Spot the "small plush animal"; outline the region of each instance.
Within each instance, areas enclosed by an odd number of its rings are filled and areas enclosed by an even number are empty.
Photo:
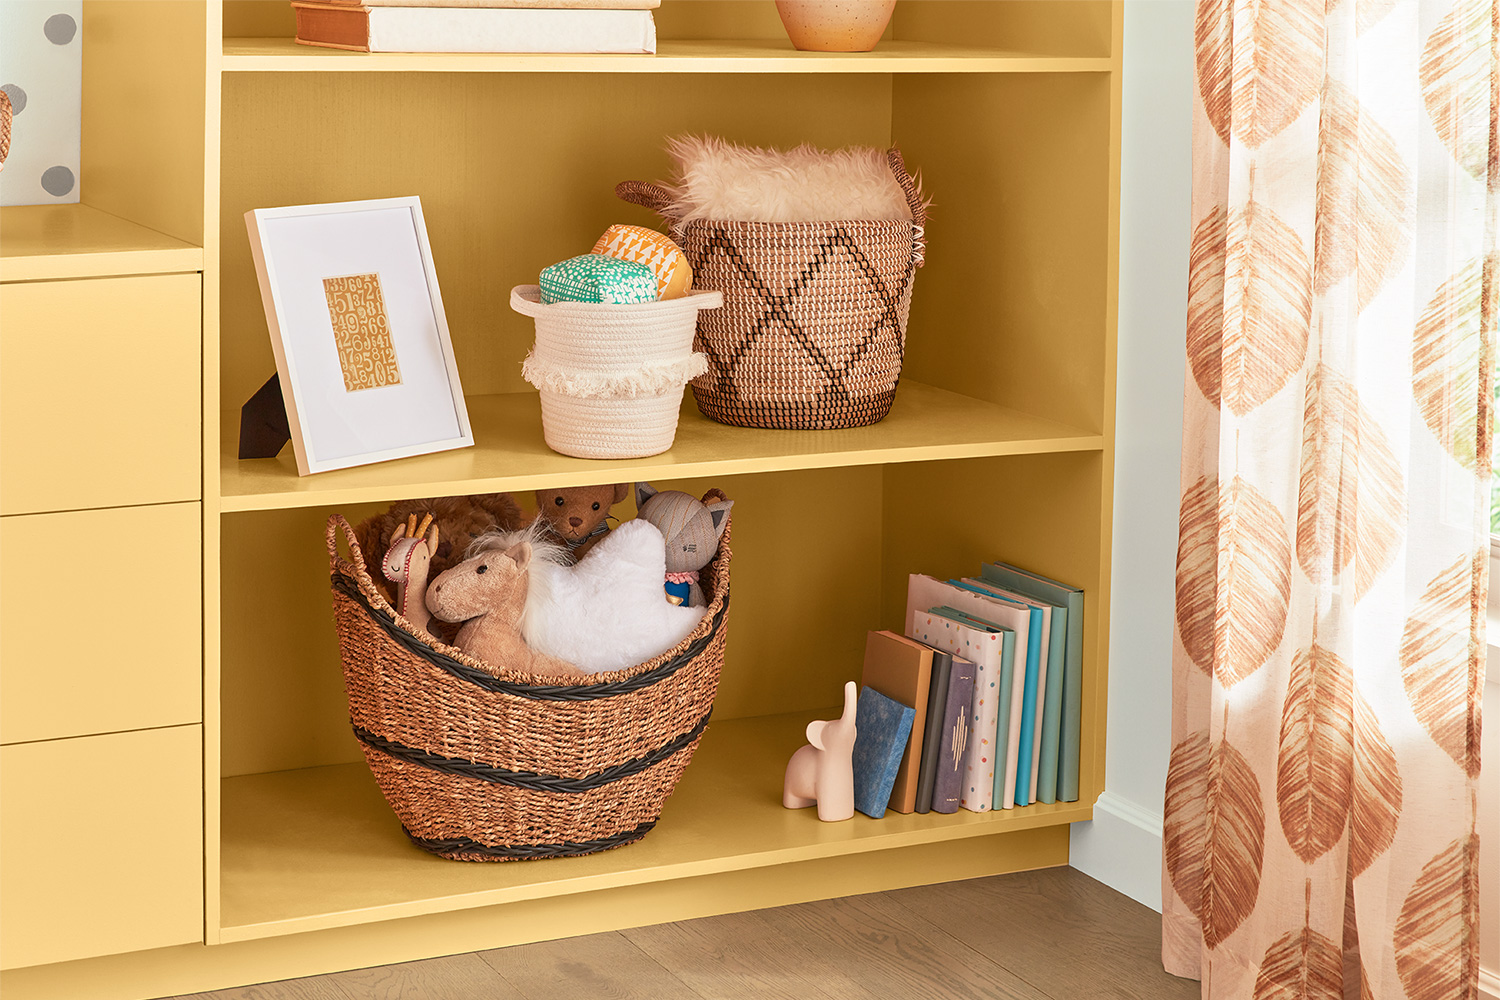
[[[733,500],[726,500],[706,504],[686,493],[675,491],[658,492],[645,482],[636,485],[637,518],[649,521],[661,531],[666,543],[666,569],[664,588],[669,602],[694,607],[706,606],[706,600],[698,582],[699,571],[715,557]]]
[[[560,546],[539,544],[531,564],[525,612],[521,620],[521,635],[537,651],[571,662],[588,673],[611,671],[651,660],[685,639],[703,617],[705,609],[673,606],[662,600],[661,583],[665,569],[665,547],[660,531],[648,521],[634,519],[608,533],[585,559],[572,566],[561,564]]]
[[[355,530],[358,542],[367,559],[372,560],[379,554],[387,552],[397,537],[397,531],[407,525],[412,514],[422,516],[430,513],[441,539],[428,567],[429,580],[463,559],[465,550],[478,536],[493,530],[517,530],[526,523],[522,510],[508,492],[469,496],[455,496],[403,501],[394,504],[384,513],[373,516],[360,524]]]
[[[395,605],[396,611],[415,628],[424,631],[428,629],[430,615],[425,602],[430,562],[439,547],[439,527],[433,521],[433,514],[427,513],[419,525],[415,514],[410,515],[408,523],[398,527],[395,538],[382,561],[382,570],[386,578],[398,585]]]
[[[462,622],[453,644],[497,674],[504,669],[549,679],[579,678],[584,674],[574,665],[534,650],[520,637],[519,624],[529,593],[528,572],[533,564],[533,544],[528,534],[524,532],[489,535],[477,545],[478,553],[435,577],[426,591],[426,606],[436,618],[452,623]]]
[[[629,483],[536,490],[537,515],[549,528],[555,540],[565,545],[573,560],[581,559],[610,529],[606,520],[613,505],[622,502],[629,495]]]
[[[844,712],[839,720],[809,722],[806,732],[808,744],[797,750],[789,761],[785,774],[783,800],[784,808],[793,809],[816,805],[819,819],[828,822],[851,819],[854,811],[852,752],[857,735],[857,684],[849,680],[844,687]]]

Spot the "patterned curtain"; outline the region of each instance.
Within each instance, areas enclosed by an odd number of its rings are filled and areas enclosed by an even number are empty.
[[[1478,995],[1477,791],[1485,637],[1495,281],[1496,184],[1500,184],[1495,0],[1197,0],[1193,210],[1187,337],[1188,363],[1176,597],[1173,746],[1165,795],[1163,957],[1168,972],[1203,980],[1203,997],[1274,1000],[1471,1000]]]

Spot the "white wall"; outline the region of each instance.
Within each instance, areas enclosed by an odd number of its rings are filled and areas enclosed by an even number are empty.
[[[1192,0],[1125,0],[1115,506],[1106,785],[1092,822],[1072,826],[1070,864],[1159,911],[1163,790],[1170,749],[1171,666],[1184,363],[1187,261],[1190,228],[1191,120],[1194,81]],[[1500,1000],[1500,617],[1491,619],[1481,790],[1481,998]],[[1500,573],[1494,573],[1491,586],[1500,587]]]
[[[1170,747],[1172,646],[1184,374],[1187,267],[1190,234],[1191,120],[1194,81],[1192,0],[1126,0],[1124,45],[1114,547],[1111,592],[1106,791],[1095,807],[1095,820],[1072,826],[1070,865],[1159,910],[1163,790]]]

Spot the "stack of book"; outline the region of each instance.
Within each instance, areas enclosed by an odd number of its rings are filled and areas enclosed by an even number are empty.
[[[660,0],[292,0],[296,16],[296,41],[302,44],[370,52],[627,53],[656,53],[656,34],[652,12]]]
[[[985,564],[979,577],[944,581],[914,573],[909,579],[905,636],[883,631],[868,634],[862,683],[883,702],[909,710],[907,719],[889,709],[866,718],[862,692],[856,747],[855,796],[859,811],[879,818],[887,808],[903,813],[954,812],[961,806],[975,812],[1078,799],[1081,710],[1083,591],[1006,563]]]

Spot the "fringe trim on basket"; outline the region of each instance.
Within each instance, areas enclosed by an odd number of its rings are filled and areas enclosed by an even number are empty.
[[[648,366],[626,373],[593,372],[570,368],[536,358],[535,353],[529,354],[523,364],[522,377],[540,389],[580,398],[620,399],[659,396],[683,385],[709,370],[706,354],[695,352],[678,361]]]

